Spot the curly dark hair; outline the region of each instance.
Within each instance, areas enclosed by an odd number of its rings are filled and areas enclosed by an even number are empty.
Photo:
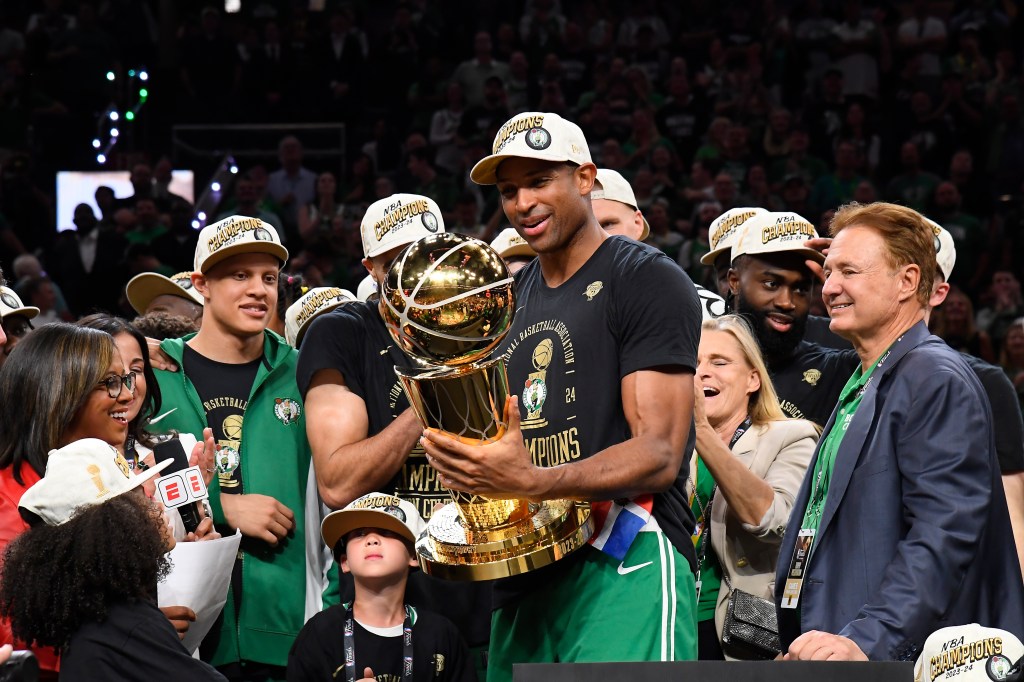
[[[9,619],[15,636],[30,644],[53,647],[58,653],[82,625],[105,620],[111,606],[123,602],[154,601],[157,582],[167,575],[170,566],[161,525],[165,524],[161,510],[141,494],[141,488],[96,505],[82,508],[67,522],[60,526],[35,525],[8,545],[0,572],[0,614]]]

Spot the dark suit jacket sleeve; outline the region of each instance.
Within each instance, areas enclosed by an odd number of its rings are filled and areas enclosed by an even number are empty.
[[[984,531],[988,512],[994,463],[991,450],[992,430],[984,400],[976,382],[950,367],[929,367],[918,358],[896,376],[885,403],[886,412],[878,416],[876,447],[891,445],[890,466],[898,467],[902,488],[902,521],[907,530],[893,557],[867,557],[867,561],[889,561],[879,588],[853,621],[846,625],[839,634],[853,639],[871,659],[891,659],[909,644],[922,644],[955,600]]]

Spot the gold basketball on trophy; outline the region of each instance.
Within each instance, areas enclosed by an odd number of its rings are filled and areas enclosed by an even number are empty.
[[[414,243],[397,258],[382,286],[381,298],[385,318],[393,336],[407,354],[430,363],[452,366],[474,362],[487,356],[502,340],[510,327],[514,310],[514,282],[501,257],[484,242],[453,233],[441,233],[426,237]]]
[[[393,263],[381,288],[381,310],[392,338],[416,362],[413,368],[395,367],[412,408],[425,427],[438,429],[466,443],[480,445],[502,438],[507,428],[503,411],[509,392],[504,363],[500,358],[485,360],[509,332],[515,311],[514,281],[499,255],[486,242],[456,234],[442,233],[425,237],[409,246]],[[485,580],[516,575],[550,564],[583,545],[593,532],[588,505],[567,500],[550,500],[536,503],[515,499],[494,499],[450,490],[454,503],[434,513],[416,549],[423,571],[440,577],[461,580]],[[550,355],[534,362],[550,363]]]

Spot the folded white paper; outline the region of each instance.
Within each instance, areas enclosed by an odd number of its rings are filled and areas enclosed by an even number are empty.
[[[195,542],[178,542],[169,555],[174,565],[168,576],[158,584],[158,603],[159,607],[172,606],[187,606],[196,613],[196,621],[191,624],[182,643],[191,654],[195,652],[219,615],[225,604],[233,567],[242,537],[239,530],[233,535],[214,540]]]

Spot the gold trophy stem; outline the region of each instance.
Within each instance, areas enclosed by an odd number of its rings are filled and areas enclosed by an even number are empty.
[[[535,504],[519,499],[497,499],[449,490],[455,505],[433,514],[425,536],[417,545],[421,565],[426,573],[457,580],[485,580],[519,574],[552,563],[589,540],[593,526],[587,505],[564,500],[552,500]],[[414,411],[425,427],[439,430],[467,444],[482,445],[500,439],[505,433],[504,409],[508,393],[508,379],[503,361],[499,358],[488,362],[457,367],[395,368]]]
[[[453,368],[443,367],[419,372],[395,368],[417,416],[426,428],[436,428],[470,445],[480,445],[500,439],[508,427],[504,420],[504,405],[508,393],[506,368],[500,358],[485,363]],[[528,504],[524,500],[508,499],[493,500],[482,496],[448,490],[463,522],[469,529],[482,530],[509,525],[525,519],[529,514]]]

